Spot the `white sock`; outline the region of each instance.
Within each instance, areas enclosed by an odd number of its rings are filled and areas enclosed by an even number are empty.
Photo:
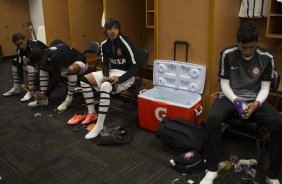
[[[280,184],[279,180],[277,179],[271,179],[267,177],[266,179],[266,183],[269,184]]]
[[[73,98],[74,90],[76,86],[77,82],[77,75],[68,75],[68,92],[67,94],[66,101],[70,101],[71,102]]]
[[[13,65],[12,64],[12,68],[13,80],[14,84],[13,88],[18,89],[20,89],[19,77],[17,71],[17,67]]]
[[[208,171],[205,176],[201,181],[200,184],[213,184],[213,181],[217,178],[218,174],[218,172],[216,172]]]
[[[103,82],[100,88],[100,97],[99,112],[97,122],[95,126],[85,137],[86,139],[90,139],[94,138],[99,135],[104,126],[104,122],[106,115],[107,112],[110,104],[110,93],[112,90],[112,85],[108,82]]]
[[[29,86],[34,85],[34,84],[36,80],[36,71],[35,67],[31,65],[27,65],[28,76],[28,80]]]
[[[40,79],[40,91],[43,93],[45,93],[47,90],[49,82],[49,72],[42,70],[40,70],[39,81]]]
[[[96,114],[96,112],[94,106],[94,96],[91,86],[87,83],[80,81],[80,84],[82,88],[82,91],[84,99],[85,100],[89,115],[90,114]]]

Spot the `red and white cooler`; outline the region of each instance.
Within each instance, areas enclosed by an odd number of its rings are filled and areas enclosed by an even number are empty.
[[[198,116],[202,113],[201,98],[201,94],[203,93],[206,73],[206,67],[202,65],[176,61],[164,60],[154,60],[153,79],[154,89],[142,90],[138,96],[138,101],[139,123],[141,127],[151,131],[156,131],[159,122],[166,116],[170,118],[179,117],[192,121],[199,124],[202,119]]]

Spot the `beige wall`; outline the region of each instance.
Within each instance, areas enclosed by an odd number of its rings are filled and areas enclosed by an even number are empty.
[[[206,65],[208,60],[207,51],[208,53],[208,41],[209,19],[209,3],[205,0],[188,0],[184,1],[182,0],[159,0],[159,28],[158,32],[159,38],[159,48],[158,52],[159,58],[164,59],[173,59],[173,44],[175,40],[185,40],[190,43],[189,52],[189,56],[188,58],[189,62]],[[185,61],[185,54],[184,47],[179,47],[176,60]]]
[[[236,31],[240,23],[240,21],[237,15],[239,11],[241,1],[233,0],[227,0],[229,1],[221,0],[215,0],[214,9],[214,23],[213,38],[212,53],[211,58],[209,66],[209,74],[210,80],[206,82],[210,82],[210,94],[211,94],[219,90],[219,84],[217,75],[219,66],[220,52],[226,47],[236,44]],[[231,8],[225,8],[227,7],[233,7]]]
[[[56,39],[60,39],[64,40],[67,44],[70,44],[71,42],[70,26],[69,13],[68,0],[43,0],[42,2],[44,19],[46,35],[47,44],[49,45],[52,41]]]
[[[0,44],[2,47],[3,52],[3,56],[8,56],[15,55],[16,53],[16,47],[12,42],[12,35],[15,33],[21,33],[25,35],[27,39],[31,38],[31,34],[29,32],[27,24],[30,20],[29,11],[28,0],[1,0],[0,3],[0,10],[1,14],[0,19]]]
[[[103,12],[103,1],[101,0],[97,1],[89,0],[71,0],[69,1],[70,17],[70,27],[72,42],[72,46],[82,52],[89,41],[94,41],[101,42],[104,38],[103,30],[101,24],[101,20]]]

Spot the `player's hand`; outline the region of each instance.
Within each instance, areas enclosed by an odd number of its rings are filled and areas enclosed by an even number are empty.
[[[120,83],[119,82],[119,78],[116,76],[112,76],[110,77],[111,83],[112,84]]]
[[[110,78],[106,76],[103,76],[102,81],[103,82],[110,81]]]
[[[21,89],[26,92],[30,91],[29,90],[29,88],[27,84],[21,84]]]
[[[29,85],[29,90],[31,91],[35,91],[36,88],[35,85]]]
[[[242,119],[249,119],[254,112],[260,107],[260,102],[258,101],[254,101],[256,102],[252,102],[248,104],[248,110],[246,114],[242,115]]]

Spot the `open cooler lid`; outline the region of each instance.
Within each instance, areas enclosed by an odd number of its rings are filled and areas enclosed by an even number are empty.
[[[161,87],[171,88],[172,89],[184,91],[201,94],[203,93],[205,81],[206,71],[206,67],[203,65],[194,64],[190,63],[177,61],[167,60],[155,60],[154,62],[153,75],[153,81],[154,85]]]

